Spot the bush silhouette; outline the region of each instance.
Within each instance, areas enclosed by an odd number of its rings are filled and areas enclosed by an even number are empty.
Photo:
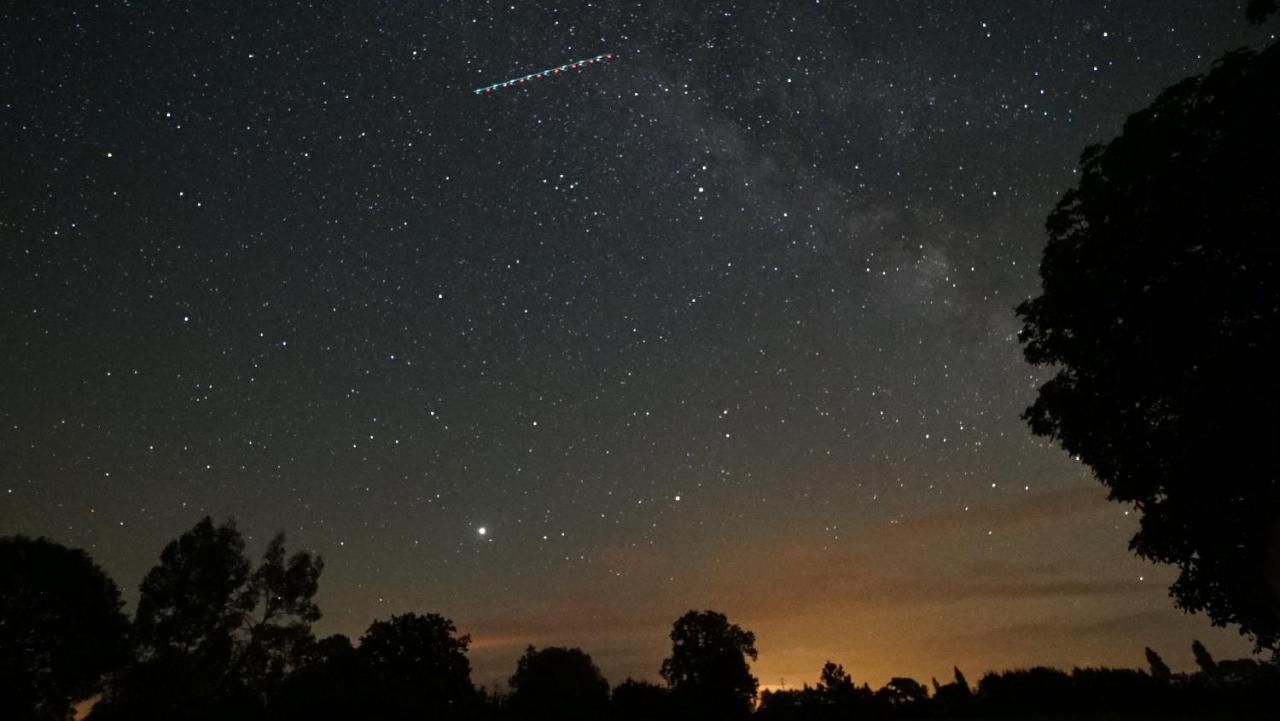
[[[639,681],[628,678],[613,690],[610,701],[610,716],[617,721],[660,721],[667,718],[671,712],[667,689],[661,686],[643,681]]]

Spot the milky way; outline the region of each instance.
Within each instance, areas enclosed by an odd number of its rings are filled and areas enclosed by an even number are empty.
[[[1187,668],[1192,637],[1227,655],[1247,649],[1235,634],[1174,610],[1165,592],[1173,573],[1133,559],[1125,547],[1136,519],[1061,450],[1031,436],[1018,416],[1045,376],[1022,363],[1013,306],[1037,292],[1043,218],[1073,181],[1080,150],[1117,134],[1125,116],[1229,49],[1272,37],[1245,24],[1241,3],[1124,3],[668,2],[578,4],[512,2],[208,3],[23,3],[0,10],[0,529],[87,548],[131,597],[163,545],[205,515],[235,518],[256,552],[276,528],[325,557],[319,631],[357,635],[374,619],[412,610],[445,613],[473,638],[477,682],[509,676],[524,645],[583,645],[611,679],[656,676],[671,621],[690,608],[717,608],[757,634],[763,684],[812,682],[827,658],[846,664],[859,682],[1042,663],[1140,665],[1145,644]],[[574,75],[476,95],[487,83],[607,52],[618,58]]]

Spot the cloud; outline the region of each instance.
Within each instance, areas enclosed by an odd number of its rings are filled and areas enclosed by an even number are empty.
[[[1084,636],[1108,636],[1118,633],[1132,633],[1143,628],[1158,624],[1170,615],[1168,610],[1136,612],[1102,618],[1064,621],[1042,621],[1021,623],[1002,626],[963,636],[979,642],[1011,637],[1026,636],[1072,638]]]
[[[662,624],[639,617],[627,608],[608,606],[598,600],[575,597],[556,599],[503,616],[492,615],[468,620],[468,626],[474,648],[559,645],[577,645],[600,639],[646,639],[655,634],[659,637],[663,636]]]

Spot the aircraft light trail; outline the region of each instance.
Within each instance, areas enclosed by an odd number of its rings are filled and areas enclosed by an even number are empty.
[[[572,69],[581,69],[593,64],[606,62],[617,57],[612,53],[606,53],[589,58],[575,61],[527,75],[474,89],[473,93],[477,95],[483,95],[507,88],[522,85],[535,80],[551,77]]]

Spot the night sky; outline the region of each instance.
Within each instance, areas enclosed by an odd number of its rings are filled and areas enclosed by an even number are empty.
[[[488,685],[509,675],[525,645],[582,645],[611,679],[656,678],[672,620],[690,608],[715,608],[757,634],[763,685],[813,683],[824,660],[843,662],[860,683],[1030,665],[1141,665],[1146,644],[1186,669],[1193,637],[1223,657],[1247,652],[1245,640],[1175,610],[1165,591],[1174,573],[1133,558],[1126,546],[1137,520],[1063,451],[1031,435],[1019,415],[1047,374],[1022,362],[1013,305],[1037,292],[1044,217],[1074,180],[1080,150],[1118,134],[1123,118],[1227,50],[1271,37],[1245,24],[1242,2],[893,2],[446,2],[19,2],[0,11],[0,533],[39,535],[88,550],[132,598],[163,545],[206,515],[235,518],[256,556],[275,529],[325,557],[317,632],[358,636],[373,619],[410,611],[444,613],[473,637],[474,680]],[[617,59],[487,96],[473,88],[609,51]]]

